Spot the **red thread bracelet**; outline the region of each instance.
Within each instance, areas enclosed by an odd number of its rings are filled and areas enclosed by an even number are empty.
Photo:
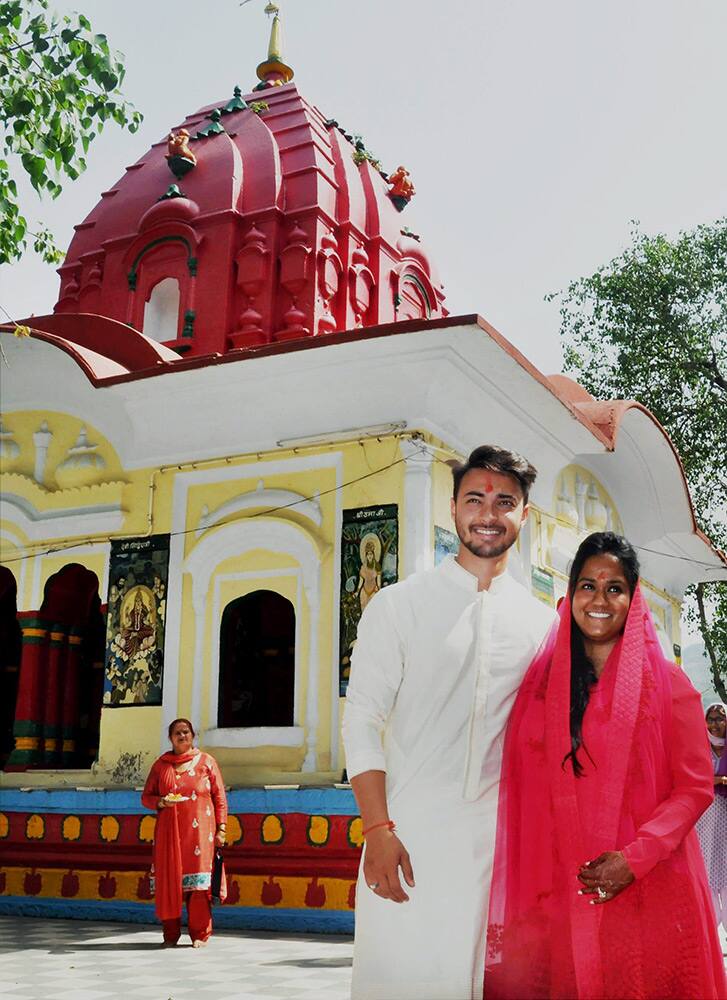
[[[362,836],[366,836],[370,832],[378,828],[386,827],[393,832],[396,828],[395,822],[391,820],[387,820],[373,825],[366,829],[362,831]]]

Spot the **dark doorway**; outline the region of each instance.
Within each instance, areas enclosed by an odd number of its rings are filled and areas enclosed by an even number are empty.
[[[225,608],[222,619],[220,638],[220,676],[218,726],[226,728],[235,727],[290,726],[294,723],[295,644],[295,611],[291,602],[274,591],[260,590],[236,599]]]
[[[17,618],[16,593],[16,583],[13,573],[5,567],[0,567],[0,769],[4,765],[14,745],[12,733],[15,716],[21,654],[21,631]]]

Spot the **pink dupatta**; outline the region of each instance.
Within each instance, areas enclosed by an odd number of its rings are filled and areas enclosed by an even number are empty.
[[[623,634],[603,672],[600,724],[585,726],[594,716],[590,702],[584,718],[584,745],[578,750],[588,775],[577,779],[565,757],[569,750],[571,601],[563,601],[559,620],[528,670],[515,703],[506,734],[488,927],[485,986],[485,1000],[641,998],[723,997],[725,993],[724,975],[704,871],[691,827],[710,800],[704,770],[708,760],[698,734],[694,754],[672,746],[673,740],[701,714],[698,696],[662,654],[646,603],[636,588]],[[579,896],[579,867],[605,850],[623,850],[639,878],[612,902],[591,906],[589,896]],[[677,734],[675,688],[680,692]],[[663,843],[659,843],[658,820],[662,819]]]

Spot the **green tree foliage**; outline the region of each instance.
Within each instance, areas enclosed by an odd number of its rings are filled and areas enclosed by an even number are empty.
[[[88,19],[81,15],[58,16],[49,11],[49,0],[0,0],[0,120],[5,136],[3,154],[0,163],[0,264],[19,259],[32,238],[34,249],[50,264],[61,259],[51,233],[43,226],[31,234],[19,203],[16,178],[21,170],[25,172],[36,192],[56,198],[62,191],[62,178],[76,179],[86,166],[85,156],[90,144],[108,120],[135,132],[142,117],[122,100],[119,89],[125,71],[119,56],[110,49],[105,35],[94,34]]]
[[[559,293],[565,369],[598,398],[633,398],[647,406],[667,430],[682,458],[698,519],[717,546],[727,548],[727,472],[724,465],[727,448],[727,218],[712,225],[702,225],[671,240],[663,235],[648,236],[635,229],[626,251],[594,274],[572,282],[565,292]],[[686,614],[701,628],[716,691],[727,702],[727,584],[699,583],[693,590]]]

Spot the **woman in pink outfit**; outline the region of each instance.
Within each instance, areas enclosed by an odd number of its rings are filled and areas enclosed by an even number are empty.
[[[168,731],[173,750],[163,754],[152,766],[142,794],[142,803],[146,808],[157,811],[153,868],[156,912],[163,925],[163,945],[174,946],[180,938],[183,900],[187,905],[189,934],[195,947],[203,947],[212,933],[211,898],[211,878],[215,847],[224,845],[227,814],[227,803],[221,774],[214,758],[193,746],[194,728],[188,719],[176,719],[170,725]],[[221,899],[226,897],[226,889],[223,879]]]
[[[580,1000],[724,1000],[727,986],[705,869],[693,826],[712,800],[714,777],[699,696],[681,669],[664,658],[638,582],[638,560],[629,542],[609,532],[590,535],[576,553],[558,624],[529,669],[513,709],[506,735],[489,918],[485,1000],[576,998]]]

